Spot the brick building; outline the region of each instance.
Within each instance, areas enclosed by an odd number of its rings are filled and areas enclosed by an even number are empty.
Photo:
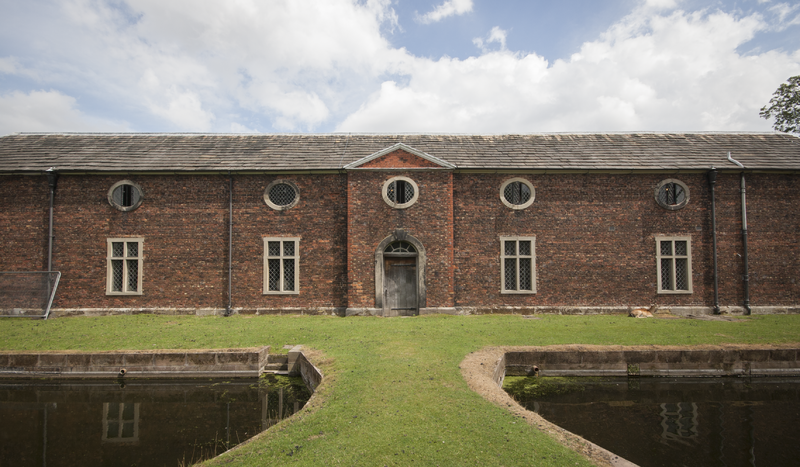
[[[45,271],[49,267],[62,273],[53,308],[55,314],[148,312],[161,313],[316,313],[396,315],[430,313],[623,311],[632,306],[664,306],[676,312],[744,311],[763,312],[797,311],[800,261],[800,138],[781,134],[646,134],[400,135],[15,134],[0,139],[0,271]],[[50,246],[50,201],[52,184],[52,254]]]

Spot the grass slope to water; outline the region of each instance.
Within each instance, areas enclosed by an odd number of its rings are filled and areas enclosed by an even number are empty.
[[[227,348],[269,345],[279,353],[284,345],[301,344],[321,352],[325,380],[313,401],[298,415],[277,425],[246,445],[207,462],[211,465],[251,466],[270,465],[553,465],[589,465],[587,461],[501,408],[494,406],[470,390],[460,374],[459,364],[467,354],[486,346],[575,344],[680,345],[736,343],[769,344],[800,342],[800,315],[752,317],[734,321],[632,319],[619,315],[585,316],[545,315],[535,321],[516,315],[451,316],[442,315],[408,318],[343,318],[324,316],[254,316],[212,317],[142,315],[68,318],[44,321],[0,319],[0,350],[79,350]]]

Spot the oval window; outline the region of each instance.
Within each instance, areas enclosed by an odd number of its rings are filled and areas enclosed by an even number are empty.
[[[500,191],[500,197],[503,204],[512,209],[520,210],[529,207],[533,202],[535,198],[535,190],[533,186],[529,181],[522,178],[513,178],[505,181],[501,186]]]
[[[672,210],[682,209],[689,201],[689,188],[682,182],[675,179],[666,179],[659,183],[655,190],[655,199],[658,205],[665,209]]]
[[[418,200],[419,190],[417,184],[411,179],[406,177],[398,176],[390,179],[385,182],[383,186],[382,193],[385,202],[394,208],[399,209],[403,209],[411,206]]]
[[[273,209],[278,210],[283,210],[288,209],[296,205],[299,201],[299,190],[296,184],[287,180],[275,180],[265,189],[264,197],[266,204]]]
[[[124,180],[114,184],[110,189],[108,193],[108,201],[110,205],[119,210],[125,212],[131,211],[136,209],[140,206],[144,199],[141,187],[133,182],[128,180]]]

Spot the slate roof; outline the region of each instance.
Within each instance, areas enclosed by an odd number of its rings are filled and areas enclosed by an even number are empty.
[[[781,133],[631,133],[585,134],[470,135],[376,134],[266,134],[244,135],[210,134],[93,134],[84,133],[22,134],[0,137],[0,172],[35,172],[54,167],[60,172],[225,171],[335,170],[398,143],[403,143],[463,169],[596,170],[701,170],[715,166],[720,169],[737,169],[734,164],[726,160],[728,151],[749,170],[800,170],[800,138]]]

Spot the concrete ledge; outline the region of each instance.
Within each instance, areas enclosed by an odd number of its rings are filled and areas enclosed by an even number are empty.
[[[687,348],[661,346],[633,347],[609,346],[577,346],[535,347],[522,350],[510,350],[504,354],[502,362],[506,375],[521,376],[539,375],[544,376],[668,376],[674,377],[731,376],[800,376],[800,346],[707,346]]]
[[[0,353],[0,378],[24,378],[37,377],[60,378],[113,378],[117,377],[134,378],[246,377],[257,377],[263,372],[268,360],[269,346],[259,348],[237,349],[128,351],[86,353],[64,352],[42,352]]]
[[[311,363],[302,351],[302,346],[296,346],[288,352],[288,374],[291,376],[301,376],[304,382],[313,395],[316,389],[322,381],[323,376],[321,371]]]

